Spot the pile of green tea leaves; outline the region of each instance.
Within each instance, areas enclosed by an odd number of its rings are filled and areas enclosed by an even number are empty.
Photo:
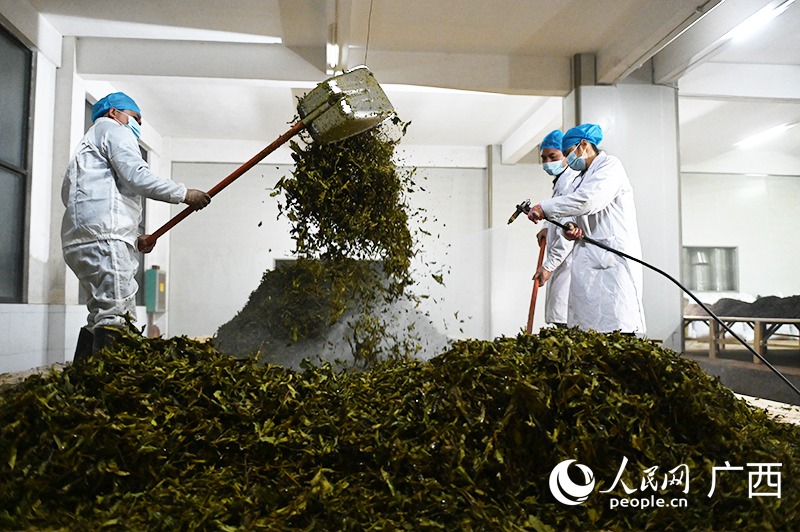
[[[408,226],[409,217],[408,196],[414,189],[413,169],[399,169],[393,160],[394,151],[408,126],[395,116],[379,127],[335,143],[290,143],[295,165],[292,176],[281,178],[272,195],[280,195],[279,216],[285,216],[291,223],[290,233],[295,243],[296,261],[265,272],[260,285],[235,317],[218,329],[213,345],[227,353],[245,356],[261,353],[268,360],[274,360],[286,344],[320,337],[326,329],[346,315],[352,332],[345,341],[353,345],[352,358],[365,366],[383,357],[413,355],[418,342],[402,338],[390,339],[386,326],[394,317],[377,311],[403,298],[409,298],[405,289],[413,283],[410,268],[415,252],[415,240]]]
[[[799,427],[777,423],[742,401],[687,360],[646,341],[622,335],[545,329],[539,336],[462,341],[432,360],[387,359],[361,372],[333,371],[330,366],[308,366],[301,372],[220,354],[208,344],[177,337],[169,340],[126,337],[115,348],[57,373],[31,377],[0,394],[0,529],[258,530],[792,530],[800,520]],[[645,471],[657,465],[660,473],[684,463],[691,475],[688,494],[667,487],[661,494],[689,499],[687,508],[609,508],[609,497],[626,497],[621,484],[639,489]],[[547,483],[554,466],[569,458],[590,466],[598,483],[586,502],[571,507],[555,501]],[[745,466],[750,463],[781,463],[781,497],[748,496],[747,469],[718,478],[715,493],[709,497],[712,466]],[[623,460],[629,460],[615,489],[607,495]]]
[[[246,357],[258,353],[261,361],[299,369],[304,361],[315,363],[328,360],[339,366],[355,368],[373,364],[380,358],[408,357],[431,345],[436,339],[421,337],[427,330],[415,326],[417,322],[408,320],[413,308],[408,308],[407,301],[394,298],[388,301],[375,293],[385,280],[380,267],[374,263],[345,258],[323,261],[300,258],[290,264],[265,272],[258,288],[251,293],[247,303],[234,318],[220,327],[212,341],[215,349],[240,357]],[[440,348],[431,354],[438,354],[446,344],[439,341]],[[402,318],[406,326],[398,328],[397,324]]]
[[[292,155],[295,165],[292,176],[283,178],[276,184],[274,194],[283,194],[283,202],[279,204],[280,214],[286,216],[292,225],[290,232],[296,246],[295,252],[299,257],[326,260],[344,258],[381,262],[384,273],[390,281],[388,287],[399,292],[413,281],[408,274],[414,251],[414,241],[408,226],[407,194],[413,186],[413,170],[400,171],[393,160],[394,151],[409,125],[395,116],[381,126],[337,142],[327,144],[315,142],[305,144],[291,143]]]
[[[349,294],[361,284],[361,276],[370,275],[367,263],[346,259],[330,262],[305,259],[299,259],[293,263],[266,271],[259,286],[250,296],[248,303],[239,313],[236,320],[227,323],[219,329],[214,345],[226,353],[246,355],[254,353],[262,349],[252,349],[255,343],[273,338],[287,339],[295,342],[321,334],[323,330],[339,319],[347,308]]]

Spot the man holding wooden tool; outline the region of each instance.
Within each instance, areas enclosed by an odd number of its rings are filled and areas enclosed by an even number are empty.
[[[139,263],[136,246],[142,211],[142,197],[172,203],[186,203],[197,211],[210,203],[209,194],[154,175],[141,155],[138,140],[140,135],[141,111],[133,99],[121,92],[108,94],[94,105],[92,111],[93,124],[81,141],[66,171],[62,186],[62,201],[66,208],[62,223],[62,249],[65,260],[89,295],[87,325],[81,329],[74,358],[75,362],[84,359],[113,341],[129,320],[135,319],[135,297],[138,287],[135,278]],[[140,250],[149,253],[151,246]]]

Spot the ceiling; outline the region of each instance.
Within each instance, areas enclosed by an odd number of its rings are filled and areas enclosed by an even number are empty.
[[[365,63],[373,71],[403,120],[413,122],[403,143],[415,146],[483,147],[502,144],[504,162],[526,161],[542,136],[561,123],[561,99],[572,87],[572,59],[577,53],[595,56],[597,84],[617,84],[643,67],[655,82],[679,86],[681,160],[684,171],[765,170],[764,151],[771,151],[769,173],[799,175],[800,160],[791,153],[800,143],[800,127],[793,127],[765,145],[736,147],[734,143],[771,126],[800,123],[800,2],[793,3],[762,30],[741,41],[728,39],[728,32],[758,10],[782,5],[785,0],[592,0],[433,0],[260,0],[164,2],[160,0],[81,2],[70,0],[27,0],[58,33],[75,39],[77,73],[84,78],[131,94],[141,106],[145,120],[164,137],[183,139],[274,140],[296,115],[296,97],[330,76],[329,42],[337,45],[333,68],[339,70]]]

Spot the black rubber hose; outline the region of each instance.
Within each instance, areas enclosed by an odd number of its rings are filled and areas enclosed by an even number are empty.
[[[729,333],[754,355],[758,358],[800,396],[800,390],[781,372],[740,337],[702,302],[676,279],[667,273],[660,269],[647,263],[642,260],[610,247],[586,236],[582,236],[581,239],[596,246],[638,263],[662,275],[671,281],[687,294],[699,305],[717,322]],[[549,222],[567,231],[568,227],[560,222],[545,218]]]

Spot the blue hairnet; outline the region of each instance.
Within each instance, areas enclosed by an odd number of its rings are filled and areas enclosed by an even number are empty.
[[[582,124],[570,129],[564,134],[562,141],[562,151],[565,151],[569,148],[577,144],[584,139],[597,146],[603,139],[603,134],[599,125],[593,124]]]
[[[119,110],[128,110],[136,112],[141,116],[141,112],[139,108],[132,98],[121,92],[117,92],[108,95],[101,99],[92,106],[92,122],[96,121],[97,118],[107,113],[111,108],[115,108]]]
[[[553,130],[543,138],[540,147],[540,152],[548,148],[555,149],[560,151],[562,148],[562,143],[563,133],[559,130]]]

